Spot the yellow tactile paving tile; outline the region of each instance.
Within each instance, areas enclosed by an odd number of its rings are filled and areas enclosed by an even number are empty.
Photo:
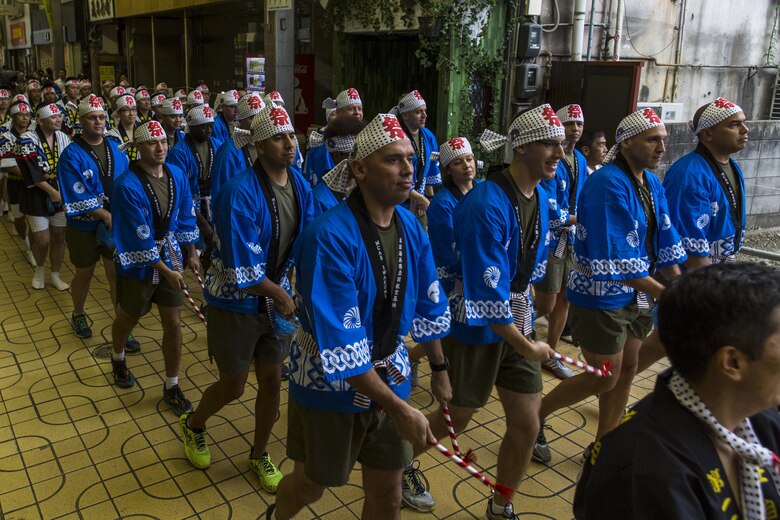
[[[225,407],[209,424],[212,465],[206,472],[192,468],[184,457],[176,417],[161,400],[163,362],[160,347],[162,329],[155,310],[142,319],[134,334],[143,346],[140,354],[128,354],[128,365],[138,380],[138,386],[125,391],[112,385],[109,348],[112,315],[110,295],[99,267],[86,306],[94,336],[84,340],[75,337],[69,324],[71,305],[69,293],[48,288],[38,292],[29,287],[33,272],[23,257],[19,240],[11,235],[11,225],[3,218],[0,227],[0,469],[0,517],[7,520],[69,518],[105,519],[123,517],[228,519],[258,518],[275,498],[259,489],[257,478],[248,469],[247,459],[252,440],[254,398],[257,390],[253,375],[242,399]],[[571,518],[571,504],[582,451],[592,439],[597,413],[595,398],[550,417],[547,435],[554,459],[548,467],[531,462],[527,478],[515,500],[515,510],[532,518]],[[488,489],[436,453],[428,452],[418,459],[439,505],[429,516],[404,509],[402,519],[482,518]],[[186,395],[196,404],[203,390],[216,379],[216,367],[208,363],[204,326],[186,306],[182,312],[183,348],[180,381]],[[499,445],[506,429],[502,408],[495,395],[460,438],[461,447],[476,449],[479,468],[494,476]],[[356,468],[347,487],[328,490],[320,501],[301,513],[300,518],[344,519],[359,518],[363,501],[360,467]],[[283,473],[293,465],[285,455],[287,389],[283,383],[282,408],[268,448]],[[424,362],[420,365],[421,384],[410,398],[416,406],[428,412],[436,407],[429,386],[430,371]],[[631,399],[642,397],[653,387],[655,369],[637,379]],[[200,303],[203,297],[193,276],[188,279],[194,298]],[[62,277],[68,282],[74,273],[66,257]],[[563,342],[561,352],[575,357],[577,349]],[[555,386],[555,380],[545,372],[545,391]],[[537,331],[544,337],[544,324]]]

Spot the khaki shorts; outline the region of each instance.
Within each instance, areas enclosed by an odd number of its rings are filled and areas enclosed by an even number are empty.
[[[572,252],[571,246],[567,245],[562,258],[557,258],[554,253],[554,249],[551,243],[551,249],[548,257],[545,278],[533,285],[535,290],[547,294],[557,294],[566,289],[568,282],[569,273],[573,267]]]
[[[399,470],[405,468],[412,460],[412,446],[399,436],[390,417],[373,409],[359,413],[345,413],[322,411],[304,407],[291,397],[288,401],[288,421],[287,454],[291,459],[304,465],[306,477],[321,486],[332,487],[346,485],[355,462],[359,462],[365,467],[378,470]]]
[[[453,392],[452,404],[463,408],[480,408],[487,403],[494,385],[520,394],[534,394],[542,391],[541,367],[539,361],[533,361],[523,357],[511,346],[504,341],[485,345],[471,345],[460,342],[451,335],[442,340],[443,351],[450,363],[449,376]]]
[[[76,268],[85,268],[95,265],[102,255],[102,257],[109,260],[113,260],[113,250],[97,243],[97,232],[78,229],[71,227],[66,227],[65,234],[65,240],[68,247],[70,260]]]
[[[120,307],[128,314],[138,319],[148,313],[153,303],[163,307],[180,307],[183,302],[183,294],[178,288],[174,289],[161,274],[158,285],[153,285],[151,278],[142,280],[132,279],[118,274],[117,279],[117,300]]]
[[[256,358],[260,363],[272,364],[281,363],[288,354],[288,350],[277,338],[272,328],[268,314],[249,314],[232,312],[212,306],[208,307],[207,342],[210,359],[215,360],[220,371],[229,374],[240,374],[248,371]]]
[[[649,334],[652,328],[651,309],[639,309],[637,303],[633,302],[629,305],[622,308],[607,310],[592,309],[580,307],[572,304],[569,313],[570,325],[573,339],[583,350],[600,355],[614,355],[622,351],[630,330],[637,339],[642,340]]]
[[[51,216],[38,216],[26,215],[26,218],[31,231],[34,233],[48,230],[51,227],[55,227],[66,228],[66,217],[64,211],[59,211]]]

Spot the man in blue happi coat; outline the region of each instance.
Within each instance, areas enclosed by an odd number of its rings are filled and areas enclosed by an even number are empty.
[[[452,334],[443,341],[444,352],[449,360],[453,394],[449,408],[456,433],[464,430],[475,412],[485,406],[494,387],[506,412],[507,430],[501,445],[496,480],[512,489],[517,489],[528,465],[538,426],[538,411],[542,387],[540,362],[550,358],[551,351],[548,344],[531,339],[533,324],[533,306],[530,295],[530,285],[544,277],[547,256],[549,223],[546,192],[539,184],[541,180],[553,178],[558,162],[563,156],[564,129],[551,106],[543,105],[521,113],[510,125],[508,138],[486,130],[479,142],[490,152],[510,141],[513,152],[512,162],[506,169],[494,172],[485,182],[476,185],[456,206],[453,221],[457,261],[455,265],[455,287],[449,298],[454,320]],[[485,519],[516,518],[511,501],[500,494],[492,494],[486,506]],[[447,430],[439,412],[430,416],[434,435],[445,435]]]
[[[427,116],[427,105],[424,99],[416,89],[400,97],[397,106],[392,109],[391,113],[397,114],[404,130],[408,136],[415,150],[415,181],[414,188],[410,196],[407,207],[418,217],[423,227],[427,227],[426,211],[429,205],[429,197],[433,197],[434,193],[433,186],[442,184],[438,162],[430,159],[430,155],[439,149],[436,138],[432,131],[426,128]]]
[[[222,94],[220,103],[218,107],[217,115],[214,119],[214,136],[222,143],[229,140],[232,136],[238,108],[237,106],[240,98],[238,91],[234,90],[228,90]]]
[[[410,392],[410,368],[403,337],[409,333],[426,346],[433,371],[432,387],[435,398],[449,401],[450,391],[445,359],[438,340],[449,332],[450,316],[446,299],[440,288],[427,237],[413,215],[397,205],[405,201],[412,187],[414,150],[394,115],[380,114],[358,135],[351,167],[358,184],[344,204],[340,204],[311,223],[296,246],[297,287],[303,300],[299,315],[302,327],[292,343],[287,454],[294,462],[293,472],[281,481],[277,501],[266,513],[266,518],[290,519],[307,505],[317,501],[327,487],[346,485],[355,462],[361,462],[365,499],[362,518],[399,518],[402,495],[399,481],[411,459],[412,447],[435,441],[425,416],[405,402]]]
[[[748,141],[748,129],[745,123],[746,118],[741,108],[730,101],[720,97],[698,109],[691,124],[698,141],[696,149],[675,162],[665,174],[663,183],[669,204],[671,222],[681,235],[683,246],[688,254],[687,267],[734,261],[744,239],[746,204],[744,177],[739,165],[731,156],[744,149]]]
[[[316,186],[327,172],[334,168],[338,161],[334,160],[327,148],[322,146],[324,139],[319,139],[319,135],[312,134],[310,139],[311,147],[307,154],[304,166],[304,174],[312,186]],[[348,88],[337,95],[336,99],[328,98],[323,101],[322,108],[334,111],[328,118],[328,125],[337,118],[350,117],[359,120],[363,120],[363,108],[362,101],[358,92],[355,88]]]
[[[163,100],[160,106],[160,121],[167,137],[168,145],[168,151],[171,151],[176,144],[184,139],[184,133],[181,128],[184,118],[184,114],[181,100],[177,98],[168,98]]]
[[[207,247],[211,245],[213,237],[213,232],[209,223],[211,219],[211,175],[215,154],[221,143],[213,134],[214,115],[212,110],[208,105],[202,104],[190,109],[186,116],[187,128],[187,133],[184,138],[178,142],[168,154],[166,163],[177,166],[184,171],[189,180],[191,193],[194,201],[199,231]]]
[[[557,218],[551,219],[550,226],[554,235],[548,258],[545,278],[535,285],[535,297],[534,301],[538,315],[547,316],[548,326],[547,342],[551,348],[555,349],[564,329],[568,317],[569,304],[566,294],[566,287],[571,266],[572,245],[578,198],[587,175],[587,160],[579,151],[574,148],[582,134],[584,118],[580,105],[570,103],[556,112],[566,131],[564,146],[565,155],[558,165],[555,178],[542,183],[550,195],[549,205],[558,212]],[[552,358],[542,364],[542,368],[552,373],[561,380],[572,376],[572,372],[558,359]]]
[[[648,170],[657,167],[665,151],[666,129],[658,116],[651,108],[636,111],[622,120],[616,132],[616,144],[605,158],[605,165],[590,176],[583,188],[578,209],[573,259],[574,266],[568,282],[572,336],[579,344],[586,362],[595,367],[610,365],[612,374],[605,378],[583,373],[563,381],[543,398],[540,415],[542,421],[560,408],[573,405],[592,395],[599,395],[599,418],[596,441],[617,426],[623,414],[637,367],[640,346],[652,327],[648,298],[658,298],[665,287],[652,276],[658,271],[670,279],[680,274],[679,266],[686,258],[680,238],[671,222],[663,187],[657,177]],[[542,428],[534,450],[534,459],[543,463],[551,460],[551,452]]]
[[[284,108],[268,105],[253,118],[252,137],[259,157],[253,166],[234,177],[222,187],[214,203],[214,246],[211,266],[206,275],[206,298],[209,304],[208,327],[208,349],[210,357],[216,360],[220,379],[206,390],[197,409],[193,413],[180,416],[180,426],[186,455],[194,466],[205,470],[212,460],[206,440],[206,421],[222,408],[242,395],[250,369],[254,367],[258,385],[255,407],[254,443],[249,455],[249,464],[264,490],[274,494],[282,475],[268,454],[268,443],[279,408],[282,364],[288,352],[289,342],[279,330],[281,317],[290,317],[295,309],[287,276],[291,265],[290,254],[294,244],[311,218],[312,200],[308,185],[298,170],[292,168],[297,146],[293,127]]]
[[[251,167],[257,159],[257,151],[252,139],[251,128],[254,117],[265,108],[265,104],[257,93],[252,92],[243,96],[239,101],[237,107],[238,122],[231,138],[222,143],[217,151],[212,168],[211,181],[211,189],[212,197],[216,197],[221,187],[233,177]]]
[[[325,173],[321,182],[317,183],[312,190],[315,208],[315,217],[345,200],[356,184],[351,174],[348,158],[353,150],[356,137],[367,124],[364,120],[351,117],[340,117],[334,119],[325,130],[325,144],[323,145],[334,160],[337,166]]]
[[[153,303],[157,304],[163,329],[162,347],[165,369],[163,399],[178,416],[191,409],[191,402],[185,398],[178,381],[180,358],[182,348],[180,313],[184,290],[182,247],[188,252],[188,266],[196,271],[201,267],[193,248],[199,237],[192,198],[187,177],[178,167],[165,164],[167,149],[167,137],[161,124],[155,120],[136,127],[133,140],[139,151],[140,159],[130,169],[115,179],[111,194],[113,233],[116,246],[115,261],[117,272],[117,308],[112,330],[112,370],[115,384],[122,388],[132,387],[136,382],[125,361],[125,345],[130,332],[142,316],[148,313]]]
[[[75,334],[81,338],[91,337],[92,333],[84,307],[97,262],[102,258],[104,269],[109,286],[112,302],[116,303],[116,272],[113,260],[112,220],[109,200],[114,180],[127,171],[129,164],[127,156],[120,150],[116,141],[104,138],[105,124],[107,116],[101,97],[91,94],[79,103],[78,116],[82,131],[65,150],[61,156],[57,173],[59,178],[67,221],[65,237],[71,261],[77,270],[70,286],[73,309],[71,320]],[[137,351],[141,347],[131,334],[125,347],[126,351]]]

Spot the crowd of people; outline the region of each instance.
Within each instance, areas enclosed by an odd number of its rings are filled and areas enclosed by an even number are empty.
[[[518,490],[531,460],[546,464],[552,460],[544,421],[558,410],[598,395],[599,417],[595,440],[585,451],[574,511],[579,518],[733,518],[768,518],[778,507],[780,421],[777,414],[780,356],[780,274],[769,267],[736,263],[746,225],[744,177],[734,157],[749,141],[745,115],[736,104],[720,97],[696,110],[691,126],[699,145],[671,166],[662,183],[653,173],[665,152],[667,130],[654,110],[638,110],[622,119],[610,150],[604,132],[587,129],[582,107],[541,105],[519,112],[504,135],[486,129],[478,143],[483,151],[507,150],[511,159],[479,178],[474,144],[461,135],[439,140],[427,126],[427,103],[417,89],[402,95],[393,109],[365,118],[359,91],[351,87],[324,101],[326,126],[308,136],[305,157],[281,96],[230,90],[214,96],[204,83],[189,91],[105,81],[95,93],[90,80],[64,76],[56,87],[31,78],[22,88],[0,88],[0,161],[10,221],[34,270],[33,289],[71,290],[73,334],[85,339],[93,333],[84,307],[97,262],[102,262],[114,301],[111,376],[120,389],[137,384],[124,354],[142,348],[131,331],[155,303],[163,325],[163,398],[178,418],[186,457],[197,469],[211,466],[207,424],[223,407],[242,396],[252,369],[258,382],[249,464],[263,490],[277,496],[264,517],[287,520],[320,498],[327,487],[345,485],[356,462],[362,464],[365,518],[397,518],[402,504],[425,513],[437,504],[414,459],[449,432],[441,411],[426,416],[407,402],[423,356],[429,365],[431,391],[460,433],[496,390],[507,421],[494,476],[503,487]],[[179,384],[184,266],[204,277],[208,355],[219,371],[217,379],[192,405]],[[287,453],[295,466],[283,476],[266,450],[279,407],[281,383],[289,379]],[[673,369],[660,375],[654,393],[626,412],[634,376],[668,354]],[[576,343],[589,366],[611,368],[605,378],[586,372],[574,375],[555,350],[562,338]],[[486,500],[485,519],[516,519],[510,496],[495,491]],[[60,275],[66,246],[76,273],[69,286]],[[562,380],[542,397],[542,368]],[[535,319],[545,316],[549,327],[544,341],[535,334]]]

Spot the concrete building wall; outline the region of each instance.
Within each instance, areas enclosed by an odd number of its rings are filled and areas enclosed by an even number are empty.
[[[640,102],[683,102],[685,117],[690,118],[697,107],[719,95],[737,102],[751,119],[764,119],[768,117],[777,69],[766,65],[771,33],[775,20],[776,0],[624,0],[625,6],[620,52],[620,59],[645,61],[641,79]],[[574,0],[556,0],[560,10],[560,28],[543,36],[543,49],[551,52],[554,60],[569,59]],[[609,4],[617,5],[617,0],[597,0],[593,26],[610,23]],[[591,59],[601,59],[605,30],[594,26]],[[542,24],[551,24],[555,22],[554,2],[544,2]],[[679,15],[685,3],[685,21],[682,41],[678,41]],[[678,45],[683,45],[676,77],[674,63]],[[587,55],[588,29],[586,25],[582,54]],[[587,0],[586,24],[590,18],[591,1]]]
[[[753,229],[780,226],[780,121],[767,121],[758,120],[746,122],[750,130],[749,136],[750,140],[745,150],[733,156],[740,166],[745,177],[745,184],[748,227]],[[673,162],[693,150],[696,145],[696,139],[685,123],[666,124],[669,135],[669,144],[662,163],[655,172],[662,178]]]

